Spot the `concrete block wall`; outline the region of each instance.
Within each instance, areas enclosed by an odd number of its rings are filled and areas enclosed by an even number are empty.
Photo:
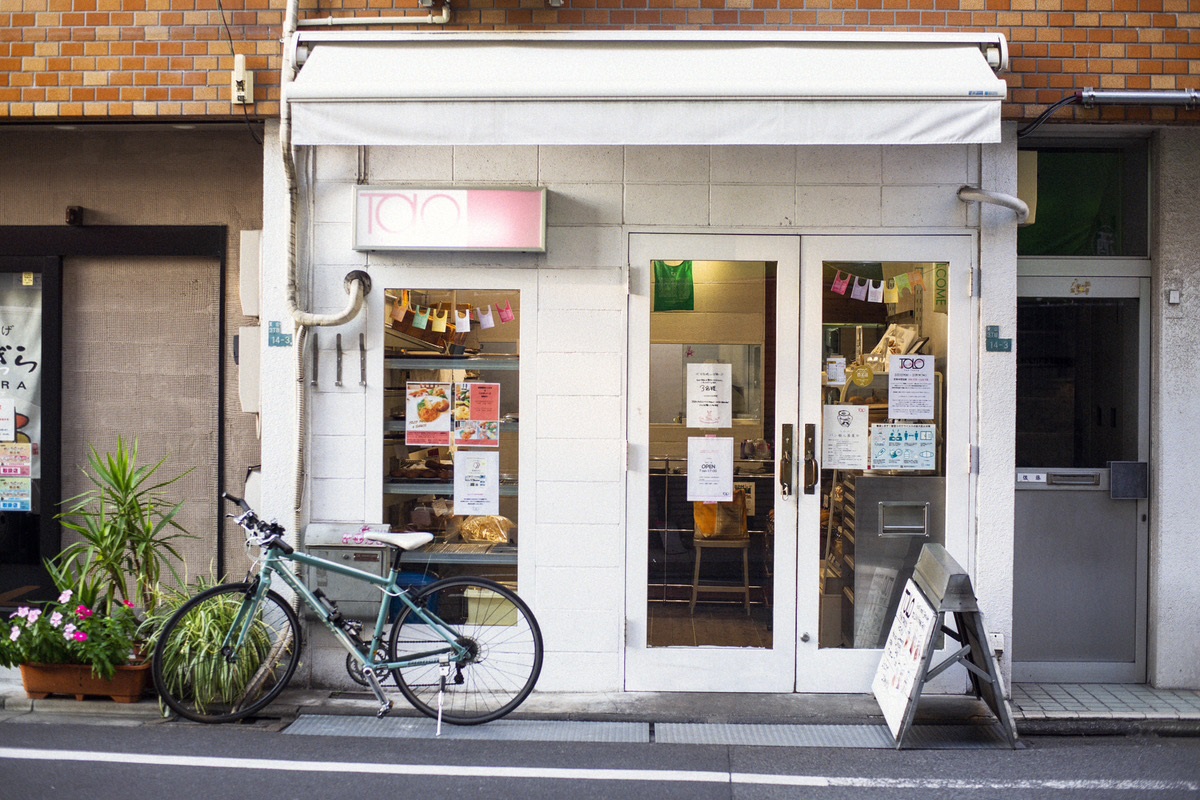
[[[532,427],[532,464],[525,463],[521,492],[533,505],[522,507],[522,593],[531,599],[550,646],[540,690],[618,691],[623,683],[625,573],[627,238],[630,231],[880,232],[959,230],[978,221],[979,212],[955,198],[958,186],[979,181],[981,149],[977,146],[822,148],[768,147],[508,147],[366,148],[324,148],[306,154],[314,177],[302,270],[312,285],[311,308],[328,311],[344,304],[342,277],[348,269],[366,267],[378,288],[406,286],[423,276],[450,288],[456,270],[466,281],[477,281],[481,272],[504,272],[522,288],[522,314],[532,316],[536,335],[522,338],[522,378],[532,396],[522,397],[523,434]],[[548,248],[546,254],[429,253],[357,253],[350,248],[353,184],[361,178],[370,183],[536,184],[548,187]],[[380,383],[373,372],[366,390],[351,381],[336,389],[327,378],[310,398],[311,519],[357,521],[378,516],[378,405],[370,395]],[[291,392],[291,362],[277,354],[274,368],[264,362],[265,393]],[[380,347],[381,292],[372,294],[365,324],[370,347]],[[273,448],[287,417],[272,415],[264,432],[264,461],[289,457]],[[328,352],[336,329],[319,330],[323,376],[333,374]],[[291,488],[278,488],[268,501],[286,510]],[[344,327],[342,340],[356,342],[362,319]],[[997,436],[1012,438],[1011,418],[997,420]],[[353,490],[359,471],[366,475],[362,494]],[[268,195],[264,204],[269,216],[277,205]],[[363,452],[361,471],[352,463]]]

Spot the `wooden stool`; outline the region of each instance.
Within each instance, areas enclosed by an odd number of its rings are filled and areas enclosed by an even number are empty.
[[[703,539],[697,536],[694,541],[695,551],[695,562],[689,607],[689,612],[693,614],[699,592],[742,594],[747,615],[750,611],[749,548],[750,538],[747,536],[743,538],[731,539]],[[701,586],[700,581],[702,554],[706,549],[742,549],[743,581],[741,586]]]

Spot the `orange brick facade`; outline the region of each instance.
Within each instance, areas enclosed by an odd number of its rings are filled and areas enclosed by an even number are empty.
[[[1026,121],[1075,90],[1086,88],[1117,90],[1200,90],[1200,2],[1196,0],[566,0],[561,8],[550,8],[541,0],[457,0],[448,30],[748,29],[758,30],[989,31],[1005,33],[1010,43],[1009,95],[1005,118]],[[286,0],[114,0],[0,0],[0,119],[10,122],[153,119],[162,120],[269,118],[279,115],[280,39]],[[1057,113],[1055,120],[1093,120],[1167,123],[1200,121],[1200,109],[1109,107],[1103,109],[1067,108]],[[418,11],[381,0],[302,1],[300,19],[340,15],[392,15]],[[246,109],[229,104],[233,53],[243,54],[255,75],[257,104]]]

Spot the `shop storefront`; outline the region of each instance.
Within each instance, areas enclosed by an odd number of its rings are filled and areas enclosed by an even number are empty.
[[[542,691],[867,692],[897,600],[923,542],[940,542],[973,573],[993,631],[1011,631],[1014,356],[984,341],[1015,336],[1016,225],[1012,210],[960,199],[962,186],[1016,193],[1016,140],[1000,130],[1005,42],[1000,36],[366,35],[303,34],[292,42],[298,70],[285,90],[288,111],[267,152],[263,327],[286,337],[293,323],[281,299],[293,268],[310,310],[340,307],[345,273],[365,269],[372,283],[363,314],[309,338],[307,353],[268,345],[263,352],[263,500],[283,517],[299,495],[298,523],[313,538],[365,523],[433,530],[439,539],[411,563],[415,577],[479,571],[516,585],[542,622],[547,648]],[[297,161],[295,197],[276,175],[280,138]],[[296,262],[287,256],[288,207],[298,214]],[[574,77],[602,67],[606,78],[581,95]],[[307,471],[295,492],[297,442]],[[312,678],[336,674],[333,653]],[[301,363],[303,404],[292,401]]]

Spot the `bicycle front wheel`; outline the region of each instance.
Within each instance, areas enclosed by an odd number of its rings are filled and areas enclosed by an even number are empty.
[[[205,723],[227,722],[249,717],[270,703],[284,689],[298,665],[301,644],[298,618],[290,605],[274,592],[269,592],[255,606],[250,583],[218,585],[191,598],[164,624],[154,651],[153,676],[156,690],[167,706],[185,718]],[[237,627],[246,631],[240,647],[237,643],[238,633],[228,636],[246,608],[250,618]]]
[[[478,578],[461,577],[439,580],[417,593],[414,602],[442,624],[430,624],[407,606],[393,626],[389,642],[389,659],[398,662],[448,647],[441,625],[468,651],[465,658],[450,661],[444,683],[442,719],[452,724],[467,725],[484,723],[504,716],[521,704],[531,692],[539,676],[543,657],[541,630],[527,605],[514,593],[496,582]],[[393,670],[400,691],[416,709],[431,717],[437,718],[442,666],[437,663],[423,663]]]

